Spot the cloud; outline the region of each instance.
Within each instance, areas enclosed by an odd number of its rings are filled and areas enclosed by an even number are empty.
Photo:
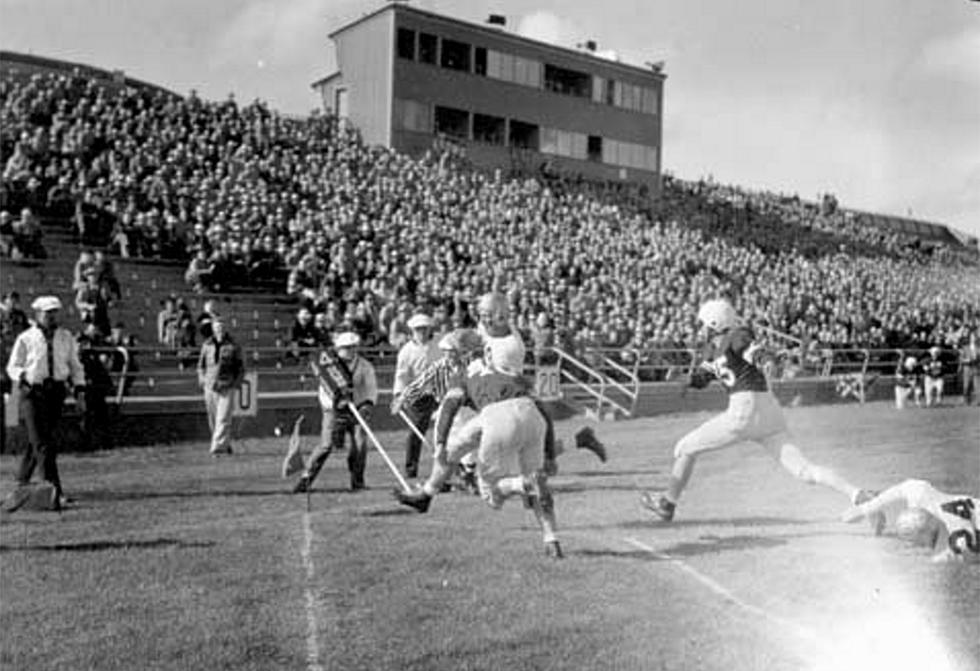
[[[323,57],[317,57],[327,46],[326,34],[334,23],[328,19],[338,13],[339,6],[353,4],[345,1],[329,3],[329,14],[322,0],[291,0],[284,2],[273,0],[254,0],[244,6],[215,37],[210,48],[210,63],[215,67],[242,64],[255,64],[259,59],[271,66],[320,63]]]
[[[917,63],[920,70],[927,74],[950,79],[980,87],[980,29],[974,28],[956,34],[943,36],[926,43],[922,48]]]
[[[519,35],[551,44],[566,47],[573,47],[578,42],[583,41],[582,32],[573,23],[550,12],[538,10],[519,19],[516,30]]]

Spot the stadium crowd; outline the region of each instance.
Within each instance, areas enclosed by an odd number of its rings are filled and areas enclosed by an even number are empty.
[[[706,297],[730,296],[741,313],[766,326],[822,348],[954,348],[980,325],[980,286],[976,258],[944,246],[926,247],[910,237],[868,226],[827,198],[822,203],[665,176],[663,198],[652,204],[635,190],[542,172],[517,176],[469,169],[461,152],[433,150],[419,159],[363,144],[355,130],[322,113],[298,119],[277,113],[262,103],[206,102],[193,93],[183,98],[157,90],[107,86],[77,72],[0,79],[3,253],[17,257],[44,256],[35,211],[74,220],[80,242],[103,247],[122,257],[156,257],[187,260],[187,286],[198,291],[221,291],[237,286],[274,285],[296,297],[322,333],[352,327],[366,344],[398,346],[409,314],[424,309],[447,329],[469,320],[475,298],[496,284],[505,289],[519,327],[530,343],[550,340],[579,353],[591,347],[633,350],[689,348],[696,338],[696,308]]]

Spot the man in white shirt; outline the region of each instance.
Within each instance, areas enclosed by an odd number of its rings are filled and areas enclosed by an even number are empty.
[[[8,503],[7,510],[13,510],[26,500],[26,492],[35,468],[40,465],[41,478],[53,488],[54,509],[67,502],[63,492],[57,466],[57,445],[54,441],[54,432],[61,417],[69,383],[81,405],[86,381],[83,368],[79,358],[77,342],[71,332],[58,326],[58,317],[63,304],[56,296],[41,296],[31,304],[35,314],[35,324],[20,334],[14,343],[6,369],[7,374],[13,383],[19,385],[22,396],[21,411],[27,431],[29,446],[22,457],[17,475],[18,489]]]
[[[402,346],[398,353],[392,394],[394,399],[400,398],[406,387],[421,376],[426,369],[441,357],[438,344],[432,336],[432,320],[427,314],[416,314],[408,320],[407,324],[412,338]],[[437,404],[433,396],[427,394],[419,397],[413,402],[402,407],[407,417],[423,435],[428,429]],[[414,431],[409,431],[406,446],[405,470],[407,478],[417,478],[422,442]],[[396,413],[393,399],[392,412]]]

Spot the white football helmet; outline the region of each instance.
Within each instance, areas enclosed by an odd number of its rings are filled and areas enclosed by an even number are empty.
[[[730,329],[737,325],[737,316],[734,308],[729,301],[722,299],[714,299],[706,302],[700,307],[697,317],[699,322],[713,331],[720,332]]]
[[[910,356],[905,359],[904,367],[908,368],[912,368],[917,365],[917,360],[914,356]]]
[[[896,531],[898,536],[914,545],[929,547],[935,547],[943,527],[942,521],[921,507],[911,507],[901,511],[895,521]]]

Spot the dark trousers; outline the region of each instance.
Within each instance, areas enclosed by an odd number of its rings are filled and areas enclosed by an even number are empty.
[[[363,489],[367,455],[367,437],[350,410],[323,409],[323,413],[320,444],[310,456],[306,473],[309,482],[313,481],[334,449],[343,449],[345,437],[350,436],[351,446],[348,453],[347,464],[350,475],[350,485],[352,490]]]
[[[404,411],[409,420],[414,424],[423,435],[428,430],[433,415],[438,405],[433,397],[427,395],[422,397],[414,404],[405,408]],[[413,431],[409,430],[406,445],[405,469],[407,478],[416,478],[418,474],[418,468],[421,455],[422,441]]]
[[[82,418],[82,429],[84,444],[88,450],[105,449],[112,447],[112,441],[109,429],[109,414],[105,390],[87,386],[85,393],[85,411]]]
[[[29,445],[22,457],[17,476],[17,482],[22,485],[29,484],[35,468],[39,465],[42,479],[53,485],[60,494],[61,485],[56,462],[57,454],[57,445],[54,439],[54,430],[61,418],[66,392],[65,383],[51,383],[43,385],[34,385],[24,393],[21,402],[21,412],[28,436]]]

